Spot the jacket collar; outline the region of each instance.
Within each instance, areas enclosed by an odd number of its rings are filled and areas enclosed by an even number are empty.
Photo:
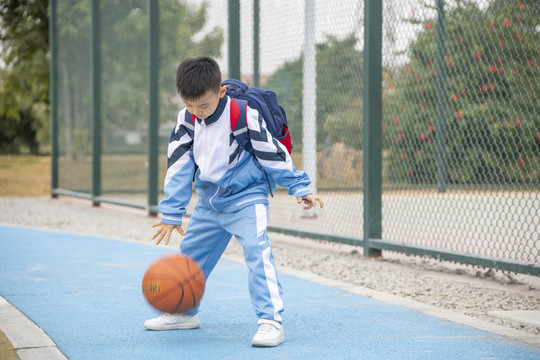
[[[223,98],[220,98],[218,106],[216,110],[212,115],[207,118],[203,120],[197,118],[198,124],[202,124],[204,120],[205,125],[210,125],[216,122],[221,116],[227,104],[228,100],[228,96],[224,96]]]

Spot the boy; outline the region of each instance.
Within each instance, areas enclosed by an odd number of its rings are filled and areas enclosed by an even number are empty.
[[[162,214],[161,222],[152,227],[159,227],[153,238],[158,245],[164,238],[167,245],[174,229],[184,236],[179,251],[198,261],[207,279],[234,234],[243,248],[245,260],[249,270],[249,288],[251,300],[259,320],[259,329],[252,341],[252,346],[277,346],[284,341],[282,321],[283,297],[281,286],[278,279],[267,231],[269,189],[266,175],[256,166],[256,160],[264,167],[272,188],[277,184],[288,188],[288,194],[296,196],[298,204],[304,201],[306,210],[323,203],[319,197],[312,195],[307,186],[311,181],[304,172],[296,170],[286,149],[266,131],[266,123],[257,111],[248,106],[246,114],[250,140],[255,151],[256,159],[247,151],[241,150],[232,133],[230,123],[230,108],[231,100],[226,94],[226,87],[221,85],[221,71],[216,61],[208,57],[195,57],[184,60],[178,67],[176,76],[177,90],[187,108],[179,112],[177,124],[171,135],[168,150],[168,168],[164,186],[165,198],[159,205],[159,210]],[[147,320],[143,326],[151,330],[191,329],[200,327],[197,308],[185,314],[165,314],[158,318]],[[182,227],[182,217],[192,195],[192,182],[195,173],[195,189],[199,198],[190,220],[186,234]],[[186,129],[185,110],[196,116],[193,140]]]

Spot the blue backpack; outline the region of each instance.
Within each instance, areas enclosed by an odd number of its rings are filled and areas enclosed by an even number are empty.
[[[268,130],[274,138],[281,142],[287,149],[290,155],[293,146],[288,128],[287,118],[284,109],[279,105],[275,93],[267,89],[251,87],[240,81],[235,79],[224,80],[223,85],[233,85],[227,87],[226,93],[231,99],[230,113],[231,129],[236,140],[241,148],[246,150],[255,157],[254,150],[249,139],[246,114],[247,105],[256,110],[261,114],[266,123]],[[189,135],[194,139],[195,115],[191,114],[186,110],[185,119],[186,128]],[[260,163],[256,161],[257,166],[266,176],[271,195],[273,196],[268,176]]]

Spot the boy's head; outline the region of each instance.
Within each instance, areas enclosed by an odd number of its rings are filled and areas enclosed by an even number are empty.
[[[226,87],[221,86],[221,72],[219,66],[215,60],[209,57],[203,56],[188,58],[181,62],[177,69],[176,78],[176,82],[177,90],[189,112],[195,115],[200,119],[205,119],[214,113],[219,103],[219,99],[225,96]]]

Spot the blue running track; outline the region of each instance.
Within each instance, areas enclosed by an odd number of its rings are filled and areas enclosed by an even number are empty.
[[[200,312],[201,328],[196,330],[154,332],[145,330],[143,326],[145,319],[159,315],[144,300],[140,285],[145,270],[153,261],[172,250],[143,244],[87,236],[0,226],[0,294],[46,332],[69,359],[198,359],[428,359],[540,359],[540,349],[490,333],[432,317],[367,297],[324,286],[284,274],[280,275],[285,295],[285,343],[275,348],[252,348],[249,342],[257,329],[257,319],[251,306],[247,285],[246,266],[222,260],[209,279]]]

